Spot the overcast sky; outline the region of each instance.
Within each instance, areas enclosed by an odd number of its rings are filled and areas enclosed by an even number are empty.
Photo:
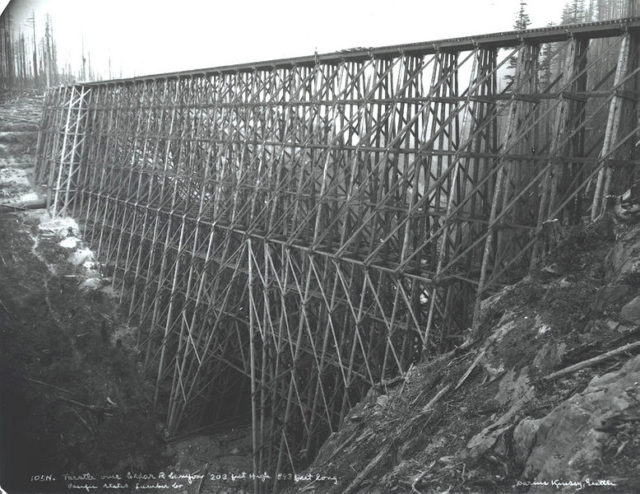
[[[38,20],[47,12],[51,14],[59,50],[59,61],[64,64],[68,58],[75,66],[79,61],[82,42],[91,53],[92,63],[106,71],[106,60],[111,57],[114,76],[118,76],[121,68],[124,76],[139,75],[313,54],[315,50],[321,53],[356,47],[372,47],[511,30],[520,0],[234,0],[13,0],[13,7],[25,15],[35,9]],[[534,28],[559,21],[564,2],[560,0],[529,0],[527,8]],[[0,0],[0,7],[4,7],[8,0]]]

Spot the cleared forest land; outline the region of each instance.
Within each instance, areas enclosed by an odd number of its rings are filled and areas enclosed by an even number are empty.
[[[137,486],[148,492],[218,493],[233,481],[234,492],[244,492],[253,483],[246,479],[251,468],[250,430],[237,421],[215,430],[208,428],[167,441],[163,425],[152,412],[153,381],[145,377],[135,329],[125,324],[118,294],[82,239],[82,227],[69,217],[52,219],[42,206],[44,199],[32,186],[32,173],[42,101],[41,94],[18,91],[0,94],[0,486],[10,493],[33,492],[77,492],[82,485],[93,486],[100,492],[111,483],[110,492],[129,492]],[[160,478],[163,471],[167,483]],[[168,488],[151,489],[155,485]]]
[[[120,323],[117,305],[108,286],[98,287],[94,281],[97,267],[79,237],[78,226],[70,219],[51,220],[45,210],[26,211],[6,205],[21,204],[35,195],[29,183],[42,98],[34,94],[5,94],[0,110],[0,203],[4,204],[0,216],[0,380],[3,467],[4,488],[11,492],[59,491],[64,483],[62,478],[53,483],[32,482],[29,478],[36,473],[135,471],[156,470],[166,464],[159,435],[149,414],[149,389],[137,370],[136,355],[127,348],[128,329]]]

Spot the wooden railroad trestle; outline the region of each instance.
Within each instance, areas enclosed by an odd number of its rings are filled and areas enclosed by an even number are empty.
[[[48,91],[39,142],[36,178],[45,187],[53,214],[77,217],[84,226],[86,237],[122,292],[149,371],[156,381],[155,401],[171,433],[237,413],[237,406],[251,408],[256,471],[279,472],[299,468],[370,387],[405,372],[418,358],[458,346],[478,313],[481,299],[526,272],[545,250],[544,225],[551,220],[569,224],[596,218],[603,211],[612,188],[621,186],[615,171],[633,169],[637,138],[638,18],[545,29],[333,54],[123,80],[77,84]]]

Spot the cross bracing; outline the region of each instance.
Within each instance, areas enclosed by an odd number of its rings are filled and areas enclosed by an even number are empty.
[[[608,196],[624,185],[619,176],[636,165],[639,19],[623,20],[340,53],[56,88],[47,94],[38,149],[37,181],[45,185],[53,214],[70,214],[83,222],[86,237],[122,292],[148,371],[156,382],[155,401],[172,433],[229,416],[243,407],[251,408],[256,471],[279,472],[299,468],[370,387],[405,373],[416,360],[460,345],[478,313],[480,301],[506,283],[523,276],[549,247],[547,224],[571,225],[597,218],[605,210]]]

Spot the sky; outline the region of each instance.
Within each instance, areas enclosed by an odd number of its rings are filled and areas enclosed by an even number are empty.
[[[75,67],[80,61],[82,44],[91,54],[92,63],[106,73],[110,57],[113,77],[141,75],[307,55],[358,47],[373,47],[511,30],[519,7],[519,0],[198,0],[13,0],[12,7],[24,17],[35,11],[39,30],[43,25],[44,13],[51,14],[59,52],[59,62],[65,64],[68,59]],[[559,22],[564,1],[560,0],[528,0],[527,10],[532,21],[531,27],[542,27],[551,22]],[[0,8],[4,8],[8,0],[0,0]]]

